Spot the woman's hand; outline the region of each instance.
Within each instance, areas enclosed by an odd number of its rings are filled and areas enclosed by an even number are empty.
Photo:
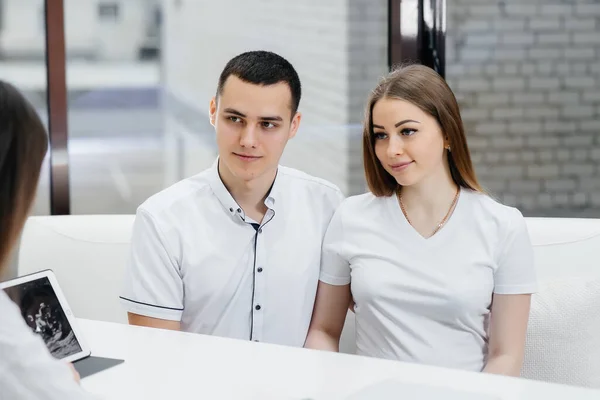
[[[70,368],[73,374],[73,376],[76,382],[79,383],[81,379],[80,376],[80,375],[72,363],[68,363],[68,365]]]

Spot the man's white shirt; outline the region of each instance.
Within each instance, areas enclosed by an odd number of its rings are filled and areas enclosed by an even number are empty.
[[[131,258],[126,271],[122,303],[128,312],[150,317],[181,322],[184,331],[294,346],[303,346],[310,322],[319,278],[322,240],[334,211],[344,198],[336,185],[296,170],[279,166],[274,183],[265,201],[268,210],[260,224],[248,218],[227,190],[219,176],[217,159],[212,167],[197,175],[176,184],[152,197],[139,207],[132,235]]]

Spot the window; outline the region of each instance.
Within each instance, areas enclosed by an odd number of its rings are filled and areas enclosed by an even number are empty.
[[[115,22],[119,17],[119,4],[112,2],[103,2],[98,5],[98,16],[101,21],[108,21]]]

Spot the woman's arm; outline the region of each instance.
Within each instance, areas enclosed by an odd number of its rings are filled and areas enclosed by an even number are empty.
[[[339,342],[351,299],[350,288],[349,284],[338,286],[328,284],[323,282],[319,282],[315,304],[311,323],[305,346],[307,348],[334,351],[339,352]]]
[[[523,361],[526,335],[530,309],[531,294],[494,294],[493,299],[491,313],[491,322],[489,338],[489,347],[488,360],[483,372],[519,377]]]

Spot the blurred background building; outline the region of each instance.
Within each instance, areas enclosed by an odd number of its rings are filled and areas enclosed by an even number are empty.
[[[214,132],[208,122],[208,102],[215,92],[218,76],[226,61],[242,51],[261,49],[276,51],[290,60],[299,72],[305,92],[300,107],[304,117],[299,134],[290,142],[282,163],[332,181],[349,196],[365,191],[361,160],[360,139],[364,102],[380,76],[389,70],[393,21],[400,1],[376,0],[216,0],[64,0],[66,64],[69,136],[70,208],[72,214],[109,213],[132,213],[143,200],[167,186],[210,166],[216,155]],[[469,0],[437,1],[415,0],[403,2],[419,5],[418,12],[398,14],[402,35],[411,35],[432,21],[431,7],[445,11],[445,51],[435,53],[443,63],[446,78],[459,99],[476,170],[484,186],[501,201],[518,207],[528,216],[600,216],[600,2],[596,0]],[[44,0],[0,0],[0,77],[17,85],[35,104],[43,118],[47,121],[46,46]],[[45,168],[34,213],[49,214],[49,167]],[[423,46],[436,48],[435,37],[423,35]]]

